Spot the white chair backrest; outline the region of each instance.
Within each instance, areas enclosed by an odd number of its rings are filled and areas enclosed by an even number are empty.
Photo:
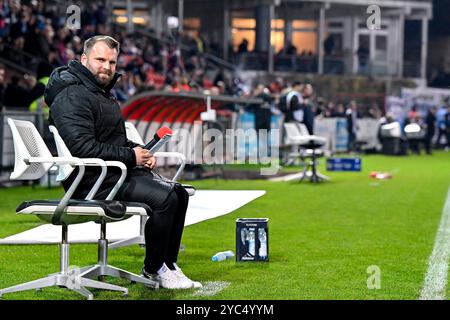
[[[137,129],[133,123],[128,121],[126,122],[125,123],[126,135],[128,139],[136,143],[143,145],[145,144],[142,138]]]
[[[174,159],[167,164],[172,164],[179,165],[178,169],[176,173],[172,179],[172,181],[176,181],[179,176],[183,170],[185,165],[186,160],[182,153],[178,152],[163,152],[159,151],[154,154],[157,158],[168,159]],[[132,122],[125,122],[126,133],[127,139],[139,144],[144,145],[143,140],[137,129]],[[159,164],[161,160],[158,160]],[[182,163],[176,163],[180,161]]]
[[[401,136],[401,130],[400,123],[396,121],[391,123],[381,125],[381,133],[380,133],[382,137],[395,138],[400,138]]]
[[[15,153],[15,164],[14,169],[10,176],[10,179],[15,180],[35,180],[40,178],[46,174],[48,170],[52,167],[52,163],[35,163],[27,164],[24,160],[34,157],[52,157],[50,152],[44,141],[33,123],[29,121],[17,120],[10,118],[7,120],[12,132],[13,141]]]
[[[57,148],[58,156],[63,157],[71,158],[72,156],[71,152],[69,150],[60,135],[56,127],[51,125],[49,128],[54,137],[55,143]],[[68,164],[66,165],[59,165],[58,168],[58,174],[56,178],[57,181],[63,181],[67,179],[73,171],[75,167]]]
[[[304,136],[310,136],[310,134],[305,124],[301,123],[296,123],[297,126],[301,135]]]
[[[301,135],[301,133],[296,123],[290,122],[286,122],[285,124],[284,122],[284,127],[286,134],[285,139],[285,143],[288,144],[294,143],[296,139],[298,139]]]

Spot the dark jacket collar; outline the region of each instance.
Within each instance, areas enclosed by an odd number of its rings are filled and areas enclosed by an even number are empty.
[[[88,89],[95,92],[98,91],[110,94],[109,93],[114,86],[121,75],[116,72],[107,87],[102,87],[98,82],[94,76],[91,71],[84,66],[78,61],[73,60],[68,63],[69,71],[75,74]]]

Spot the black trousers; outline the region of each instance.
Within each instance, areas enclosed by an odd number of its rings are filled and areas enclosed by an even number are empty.
[[[427,154],[431,154],[432,152],[432,139],[434,135],[434,132],[431,136],[431,134],[427,134],[424,139],[424,143],[425,149]]]
[[[446,134],[446,129],[443,129],[439,127],[438,130],[438,136],[436,142],[436,146],[437,148],[442,147],[446,146],[445,145],[441,145],[441,138],[442,136],[447,137]],[[447,145],[449,145],[449,141],[447,141]]]
[[[144,263],[145,270],[150,273],[155,273],[165,263],[169,265],[177,261],[184,225],[189,196],[186,190],[179,184],[165,179],[144,168],[136,168],[129,171],[127,178],[118,193],[115,199],[125,201],[141,202],[150,206],[153,211],[146,223],[145,229],[146,255]]]

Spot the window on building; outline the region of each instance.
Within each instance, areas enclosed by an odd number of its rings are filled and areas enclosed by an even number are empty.
[[[317,54],[317,28],[318,30],[317,22],[313,20],[294,20],[292,23],[293,30],[292,35],[292,44],[297,48],[297,52],[301,55],[313,55]]]
[[[375,48],[375,59],[381,61],[387,61],[388,57],[387,42],[387,36],[381,35],[377,35],[375,39],[376,39]]]
[[[271,22],[271,44],[275,49],[275,53],[276,53],[282,50],[285,44],[284,43],[284,30],[285,24],[284,20],[280,19],[273,19]]]
[[[201,22],[200,18],[185,18],[183,21],[183,30],[190,32],[190,34],[196,36],[196,37],[199,35],[201,27]]]
[[[149,21],[149,15],[147,11],[134,9],[133,12],[132,22],[135,24],[142,25],[148,25]],[[125,24],[128,22],[127,11],[126,9],[114,9],[113,11],[114,21],[117,23],[121,24]]]
[[[254,50],[256,34],[255,27],[256,29],[256,20],[251,18],[232,18],[232,41],[234,50],[237,51],[239,46],[245,38],[248,42],[247,48],[249,52]]]
[[[327,56],[341,56],[343,53],[343,34],[341,33],[330,32],[326,34],[325,33],[325,38],[323,46],[324,48],[324,54]]]

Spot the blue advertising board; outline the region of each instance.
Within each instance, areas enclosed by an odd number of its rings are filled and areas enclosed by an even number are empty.
[[[361,159],[359,158],[328,158],[327,161],[327,171],[360,171],[362,170],[362,166]]]

